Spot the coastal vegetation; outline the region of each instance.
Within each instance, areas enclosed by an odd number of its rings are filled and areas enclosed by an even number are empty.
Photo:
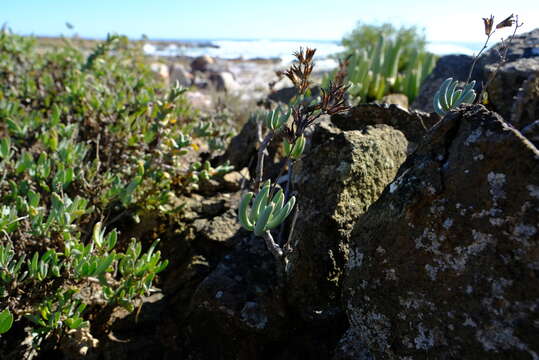
[[[521,112],[512,125],[479,103],[513,113],[519,108],[536,109],[539,84],[532,59],[520,66],[532,74],[514,76],[513,68],[503,68],[520,22],[512,15],[495,26],[493,17],[483,19],[487,38],[479,55],[467,58],[459,74],[436,73],[438,57],[426,51],[425,35],[418,29],[361,24],[341,41],[346,51],[336,55],[340,66],[317,83],[315,48],[300,48],[287,68],[276,73],[280,80],[270,83],[256,106],[238,91],[242,84],[208,55],[173,63],[146,56],[143,42],[112,34],[102,41],[81,42],[76,37],[49,41],[0,31],[0,359],[91,358],[142,358],[235,359],[370,358],[369,351],[381,358],[401,356],[413,358],[450,353],[483,355],[490,351],[535,351],[537,339],[527,339],[536,312],[536,293],[518,278],[536,279],[537,260],[529,249],[536,245],[537,161],[535,112]],[[434,110],[419,111],[385,103],[388,95],[403,94],[410,103],[420,96],[420,90]],[[515,28],[511,36],[488,54],[490,63],[482,63],[491,34],[504,27]],[[509,84],[517,77],[523,86],[508,95],[490,86],[499,72]],[[466,314],[467,308],[448,301],[446,282],[469,305],[481,309],[475,314]],[[487,335],[474,342],[468,334],[471,322]],[[493,331],[512,336],[485,344]],[[195,103],[209,93],[218,103]],[[491,307],[499,303],[517,322]],[[524,336],[514,330],[518,321],[525,324]],[[519,290],[508,296],[504,289],[514,285]],[[472,78],[474,67],[481,67],[481,77]],[[515,99],[507,106],[498,99]],[[518,334],[530,349],[515,340]]]

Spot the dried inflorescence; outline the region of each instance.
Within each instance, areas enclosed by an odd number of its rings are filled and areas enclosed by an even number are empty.
[[[306,48],[305,53],[302,47],[301,49],[293,54],[299,62],[294,64],[286,71],[285,70],[285,75],[291,80],[294,85],[299,91],[302,95],[308,89],[311,84],[309,78],[312,72],[314,65],[313,60],[316,49]]]
[[[346,63],[342,63],[336,76],[334,81],[331,81],[327,89],[321,89],[322,94],[319,101],[314,100],[307,104],[303,100],[304,97],[309,97],[310,93],[309,87],[311,83],[310,78],[314,65],[313,59],[316,49],[308,48],[304,51],[301,47],[299,51],[294,53],[298,63],[293,64],[285,73],[297,89],[299,94],[299,99],[292,107],[292,111],[293,121],[290,127],[285,128],[285,132],[291,143],[295,142],[299,137],[303,135],[304,131],[322,115],[333,115],[347,110],[348,106],[346,105],[345,94],[348,88],[344,83],[346,76]]]
[[[310,79],[314,66],[313,60],[316,50],[308,48],[305,50],[301,49],[293,54],[297,60],[286,72],[277,74],[287,76],[297,89],[298,94],[286,112],[279,108],[269,112],[264,122],[268,131],[259,147],[254,188],[257,195],[250,193],[245,194],[241,200],[239,212],[239,221],[246,230],[253,231],[256,235],[264,238],[268,249],[275,257],[280,265],[277,270],[280,278],[284,277],[288,253],[292,250],[289,245],[290,237],[286,243],[282,241],[285,220],[292,211],[295,204],[295,198],[291,190],[293,163],[302,156],[306,144],[305,130],[322,115],[333,115],[347,110],[345,94],[348,87],[344,85],[346,76],[347,62],[342,63],[334,81],[329,83],[328,89],[322,89],[321,98],[311,99]],[[284,147],[288,173],[285,191],[279,189],[268,180],[260,190],[259,187],[263,178],[263,166],[265,151],[277,132],[283,132],[285,136]],[[271,229],[280,226],[280,234],[277,242],[272,238]],[[254,199],[253,206],[249,209],[249,203]],[[280,175],[286,169],[282,167]],[[291,114],[292,121],[288,122]]]

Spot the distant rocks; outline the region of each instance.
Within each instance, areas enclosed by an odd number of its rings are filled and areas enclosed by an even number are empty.
[[[191,68],[192,72],[198,71],[203,72],[209,71],[208,70],[209,66],[215,63],[215,60],[211,57],[207,55],[201,55],[203,56],[196,57],[191,63]]]
[[[193,83],[193,74],[188,71],[184,65],[178,63],[174,63],[169,66],[170,80],[171,85],[178,83],[180,86],[187,87],[191,86]]]
[[[168,83],[169,77],[169,69],[167,65],[163,63],[159,62],[155,62],[150,64],[150,69],[155,73],[163,80]]]
[[[239,89],[239,85],[236,81],[232,73],[225,71],[220,72],[213,72],[209,75],[209,79],[213,86],[217,91],[223,91],[228,93],[236,91]]]

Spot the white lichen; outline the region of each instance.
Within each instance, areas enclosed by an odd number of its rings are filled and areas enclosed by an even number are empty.
[[[489,191],[495,203],[501,199],[505,199],[506,195],[503,188],[506,182],[506,174],[491,172],[487,174],[487,180],[490,186]]]

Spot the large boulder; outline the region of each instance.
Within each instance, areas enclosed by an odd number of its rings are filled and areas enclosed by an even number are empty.
[[[275,262],[273,256],[267,251],[263,239],[245,234],[234,250],[221,259],[214,271],[207,276],[198,287],[192,298],[189,322],[194,351],[200,353],[202,359],[245,359],[260,358],[267,350],[265,346],[279,338],[286,329],[285,325],[286,319],[285,303],[277,287]]]
[[[215,64],[215,60],[211,57],[207,55],[203,55],[198,57],[197,57],[191,62],[191,66],[192,72],[198,71],[203,72],[207,71],[211,65]]]
[[[495,64],[485,66],[485,77],[487,78],[496,73],[487,89],[488,99],[491,104],[492,109],[497,112],[519,129],[526,126],[539,118],[539,98],[537,90],[539,82],[539,57],[533,58],[523,58],[504,64],[500,68]]]
[[[214,87],[218,91],[223,91],[228,93],[233,92],[239,90],[240,85],[236,81],[232,73],[225,71],[220,72],[212,72],[209,77],[209,79]]]
[[[169,66],[170,84],[173,85],[177,83],[181,86],[186,87],[190,87],[193,82],[193,76],[182,64],[174,63]]]
[[[501,66],[487,90],[489,97],[489,107],[502,115],[507,122],[511,122],[512,109],[519,100],[519,89],[523,87],[526,80],[538,73],[539,59],[539,28],[513,37],[507,51],[506,63]],[[464,55],[449,55],[441,58],[437,63],[435,68],[422,85],[418,96],[412,104],[412,108],[429,112],[433,112],[432,100],[435,93],[446,78],[451,77],[462,82],[466,81],[473,61],[472,57]],[[471,80],[476,80],[476,91],[480,91],[482,84],[487,82],[491,75],[497,70],[500,59],[500,53],[505,53],[502,48],[502,43],[498,43],[482,55],[478,60],[471,75]],[[536,119],[524,119],[517,125],[524,126]]]
[[[387,125],[361,126],[359,130],[342,131],[330,122],[322,122],[313,132],[310,149],[295,168],[294,187],[298,192],[298,205],[299,213],[292,237],[292,245],[293,251],[289,259],[287,292],[290,302],[305,321],[316,321],[335,318],[342,314],[340,298],[342,277],[346,260],[349,234],[355,223],[376,199],[387,184],[392,181],[400,165],[406,158],[408,143],[403,133]]]
[[[416,111],[410,111],[394,104],[374,104],[361,104],[350,109],[350,111],[340,114],[334,115],[331,120],[336,126],[345,131],[362,129],[369,125],[385,124],[401,131],[412,145],[418,143],[426,133],[428,129],[434,125],[439,119],[438,115]]]
[[[350,327],[340,343],[335,359],[364,359],[366,347],[378,359],[538,359],[539,349],[539,151],[531,142],[496,114],[478,105],[452,112],[431,129],[418,148],[400,168],[396,178],[357,223],[351,235],[348,269],[343,291]]]
[[[427,77],[421,86],[418,96],[414,100],[411,106],[411,108],[427,112],[433,112],[433,96],[439,88],[444,80],[450,77],[461,82],[465,82],[468,78],[469,72],[473,61],[473,57],[466,55],[447,55],[442,57],[438,60],[434,69]],[[482,73],[477,66],[471,78],[478,80],[482,77]],[[479,84],[475,87],[479,90]]]

